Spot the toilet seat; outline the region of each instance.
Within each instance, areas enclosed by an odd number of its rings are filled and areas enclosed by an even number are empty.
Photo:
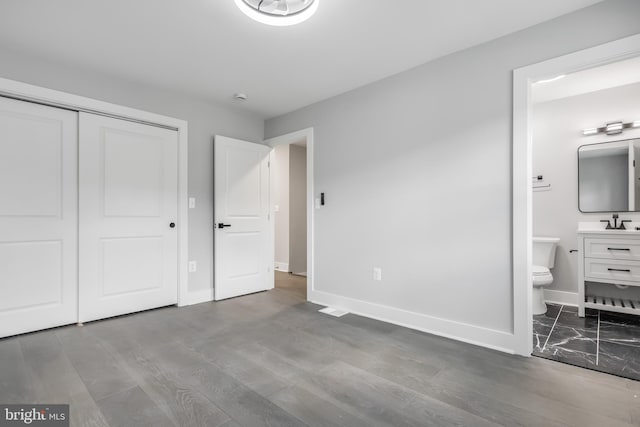
[[[550,270],[546,267],[537,265],[533,265],[532,268],[532,272],[533,276],[536,276],[550,274]]]
[[[542,286],[550,284],[553,282],[553,277],[549,269],[543,266],[533,265],[532,268],[532,272],[533,286]]]

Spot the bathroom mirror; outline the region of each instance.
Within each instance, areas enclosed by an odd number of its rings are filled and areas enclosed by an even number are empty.
[[[640,163],[640,139],[632,139],[585,145],[578,148],[578,184],[579,210],[584,213],[626,212],[633,211],[640,211],[640,176],[635,166],[636,159]]]

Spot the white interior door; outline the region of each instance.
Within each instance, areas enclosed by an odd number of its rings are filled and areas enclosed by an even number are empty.
[[[215,211],[214,215],[215,227],[214,239],[215,243],[215,301],[265,290],[273,288],[273,281],[269,279],[273,260],[273,240],[269,223],[269,155],[271,147],[216,135],[214,146]]]
[[[0,337],[77,322],[77,113],[65,110],[0,97]]]
[[[83,322],[177,303],[178,276],[177,225],[178,139],[176,131],[102,116],[80,113],[80,174],[80,240],[80,305],[79,318]]]

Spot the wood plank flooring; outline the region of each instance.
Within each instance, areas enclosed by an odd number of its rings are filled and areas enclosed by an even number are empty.
[[[71,326],[0,340],[0,403],[70,403],[72,426],[225,426],[536,426],[640,426],[640,383],[543,359],[512,356],[352,315],[335,318],[318,313],[319,306],[304,302],[305,279],[278,273],[275,290],[217,303],[208,303],[179,309],[171,307],[90,323],[82,327]]]

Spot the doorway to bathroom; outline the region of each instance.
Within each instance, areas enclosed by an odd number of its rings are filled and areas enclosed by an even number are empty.
[[[612,374],[640,380],[640,275],[636,282],[635,268],[640,266],[640,251],[634,250],[636,241],[640,246],[640,231],[636,232],[635,226],[640,226],[640,214],[637,210],[638,176],[635,172],[635,154],[640,148],[640,39],[636,36],[518,70],[514,75],[514,275],[515,332],[523,353]],[[626,230],[605,230],[609,223],[613,229],[626,226]]]
[[[309,279],[312,267],[311,242],[313,238],[311,224],[314,206],[312,187],[312,174],[313,156],[312,129],[307,129],[267,140],[266,143],[273,147],[270,159],[271,169],[271,210],[274,240],[274,287],[306,300],[308,295],[307,289],[312,286]]]

